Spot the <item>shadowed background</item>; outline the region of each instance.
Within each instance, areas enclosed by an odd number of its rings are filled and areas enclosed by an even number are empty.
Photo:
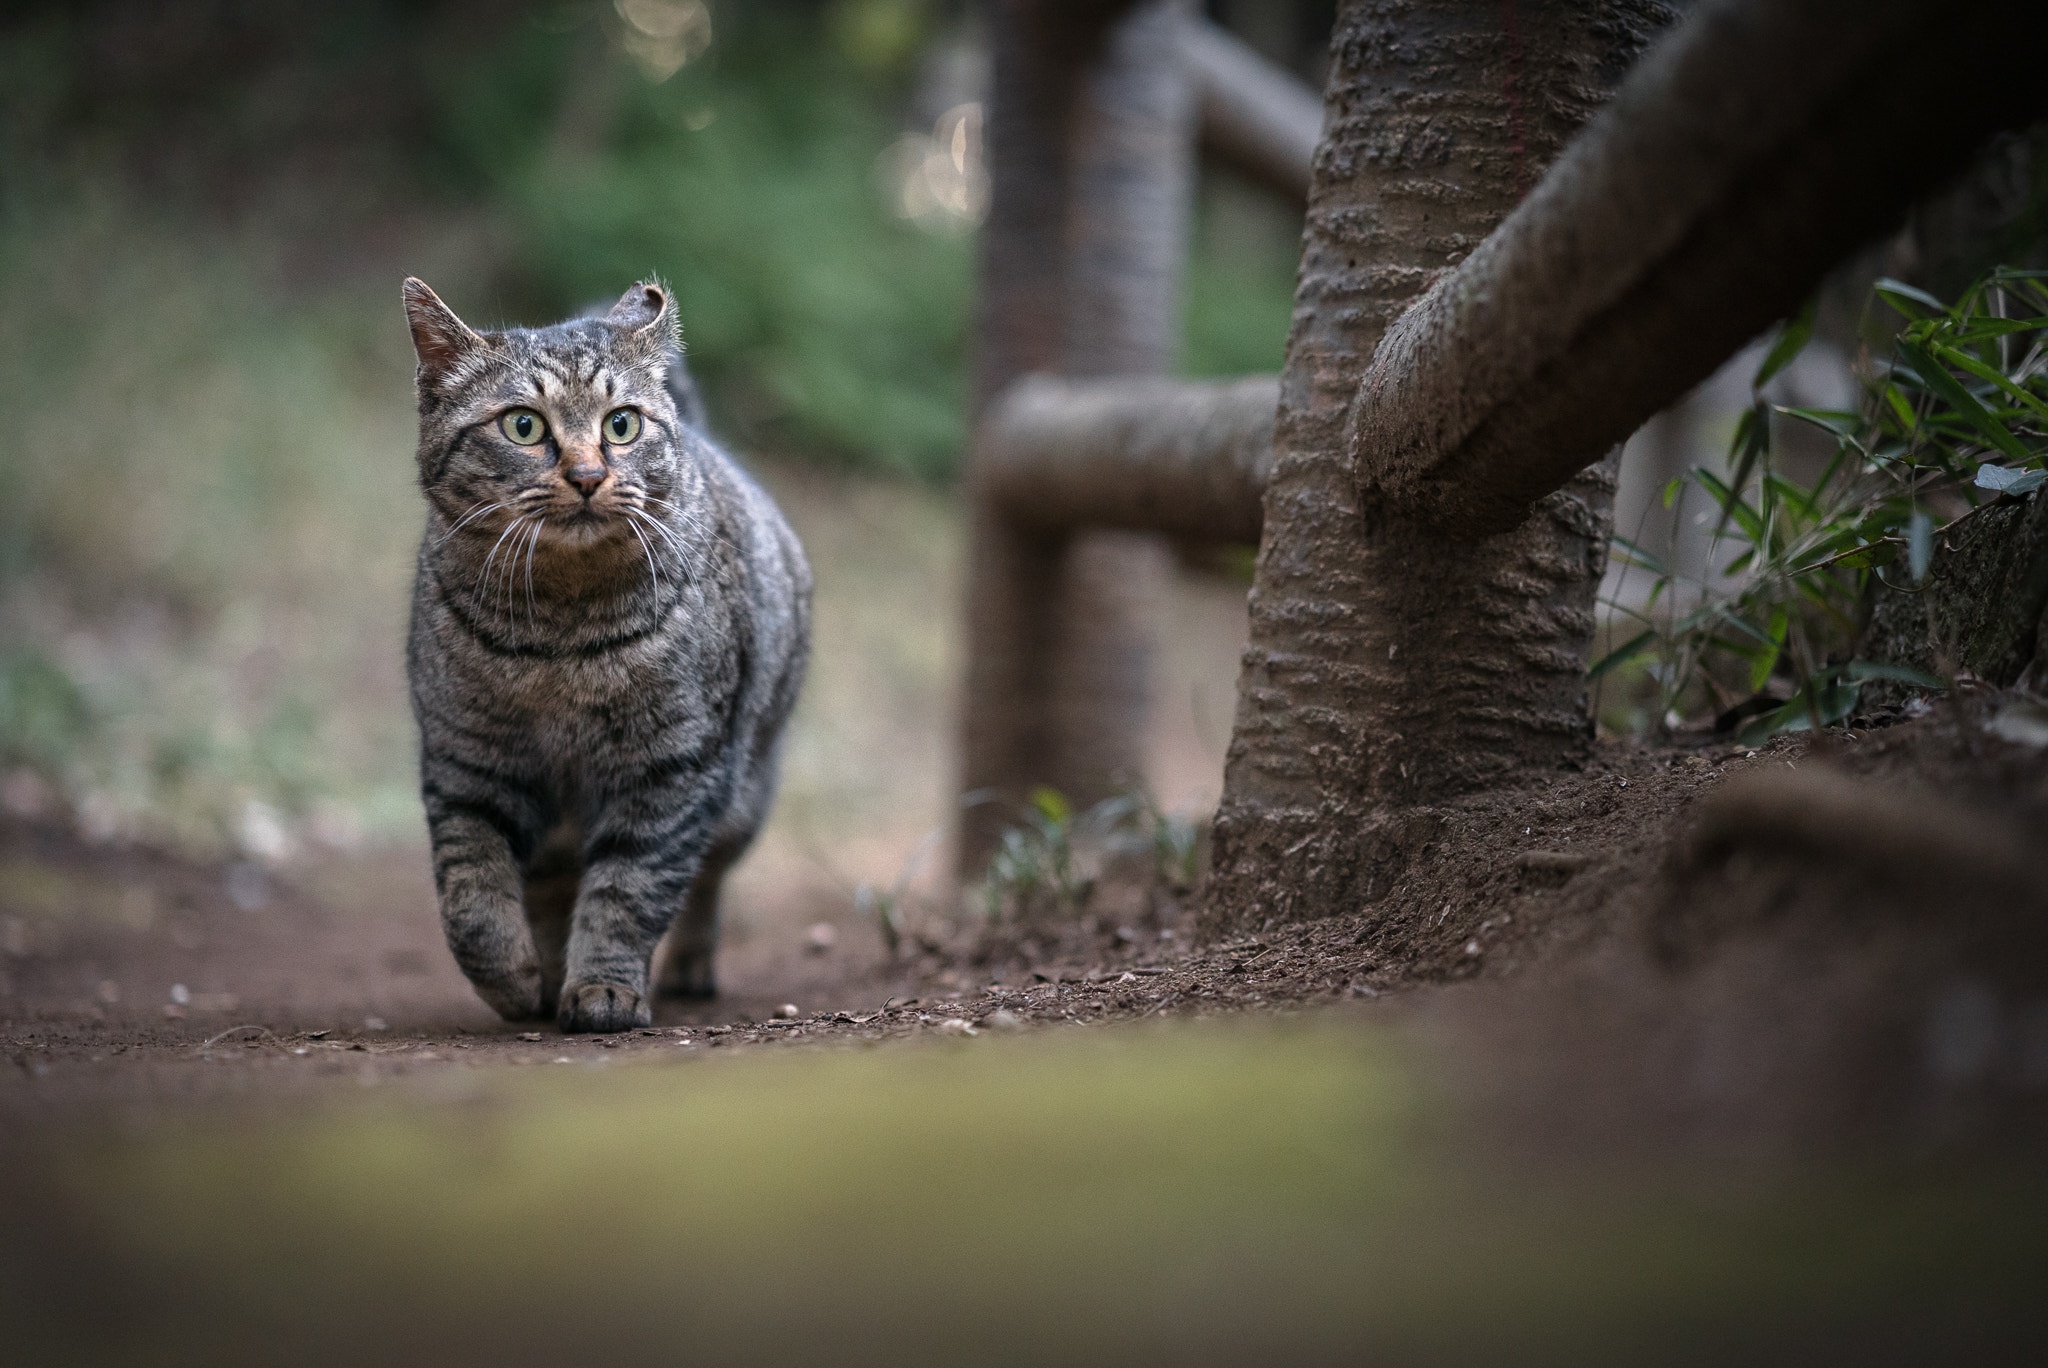
[[[760,860],[823,889],[894,876],[951,809],[960,527],[950,493],[961,450],[974,231],[988,196],[979,138],[986,55],[972,6],[928,0],[706,4],[691,0],[534,4],[450,0],[361,6],[124,3],[19,6],[0,28],[0,477],[0,795],[14,815],[63,822],[93,841],[149,840],[269,868],[421,840],[399,641],[420,511],[412,473],[411,363],[395,282],[414,271],[478,326],[564,317],[652,272],[672,283],[717,429],[782,497],[819,566],[818,663],[792,737],[784,800]],[[1218,170],[1207,171],[1186,288],[1183,371],[1219,375],[1278,368],[1287,323],[1299,210]],[[1192,812],[1214,804],[1230,713],[1243,567],[1183,576],[1153,750],[1161,800]],[[1313,79],[1328,6],[1240,5],[1243,34]]]

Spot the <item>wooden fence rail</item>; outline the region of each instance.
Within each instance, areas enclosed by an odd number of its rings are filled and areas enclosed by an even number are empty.
[[[1270,465],[1279,378],[1269,375],[1207,383],[1151,379],[1093,381],[1035,375],[1008,389],[989,415],[979,444],[988,494],[1016,524],[1052,531],[1087,525],[1157,532],[1199,539],[1257,542],[1261,523],[1261,502]]]
[[[1373,888],[1359,815],[1569,757],[1590,735],[1579,679],[1604,543],[1613,446],[1813,289],[1826,270],[1963,164],[1989,133],[2039,115],[2048,97],[2036,70],[2048,13],[2042,0],[1704,0],[1629,73],[1605,112],[1571,136],[1620,68],[1672,14],[1654,0],[1558,0],[1517,9],[1455,0],[1344,0],[1326,106],[1174,0],[1105,5],[1018,0],[993,7],[997,70],[989,121],[995,205],[984,241],[965,787],[1014,798],[1033,782],[1072,783],[1083,801],[1135,765],[1146,667],[1134,540],[1093,583],[1072,568],[1091,537],[1141,532],[1262,541],[1264,625],[1256,610],[1218,838],[1223,898],[1304,916]],[[1207,144],[1284,193],[1309,195],[1310,228],[1287,375],[1199,385],[1163,379],[1185,198],[1186,105]],[[1006,814],[988,804],[965,819],[957,868],[976,874]],[[1298,898],[1258,872],[1285,852],[1316,867]],[[1273,472],[1277,410],[1284,459],[1342,464],[1341,482]],[[1353,394],[1347,423],[1323,433],[1331,385]],[[1372,544],[1352,561],[1331,560],[1331,527]],[[1413,593],[1382,593],[1370,581],[1397,572],[1428,583]],[[1332,746],[1373,752],[1337,764]],[[1409,700],[1382,709],[1358,691]]]

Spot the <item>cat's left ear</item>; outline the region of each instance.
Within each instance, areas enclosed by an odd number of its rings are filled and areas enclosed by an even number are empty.
[[[672,293],[658,281],[648,280],[636,284],[623,295],[607,316],[607,320],[652,343],[662,355],[681,347],[680,326]]]

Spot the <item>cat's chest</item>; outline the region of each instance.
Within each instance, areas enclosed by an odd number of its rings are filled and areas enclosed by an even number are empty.
[[[575,750],[596,746],[630,746],[642,743],[649,732],[669,729],[718,712],[718,690],[703,660],[681,640],[649,641],[596,656],[573,656],[559,660],[511,660],[483,685],[497,706],[520,717],[538,737],[554,742],[550,748]]]

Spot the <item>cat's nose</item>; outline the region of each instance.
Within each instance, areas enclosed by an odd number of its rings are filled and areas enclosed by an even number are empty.
[[[563,472],[563,477],[587,499],[591,497],[603,482],[607,474],[605,466],[593,457],[573,460]]]

